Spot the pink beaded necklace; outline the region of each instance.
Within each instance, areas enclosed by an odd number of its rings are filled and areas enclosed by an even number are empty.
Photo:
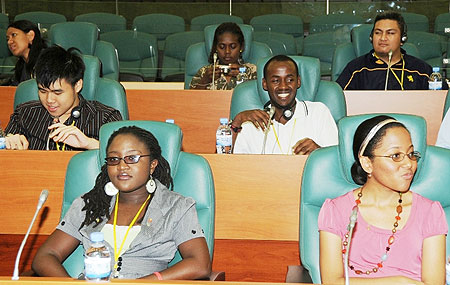
[[[383,268],[383,262],[387,260],[388,254],[390,250],[391,245],[396,241],[394,236],[397,230],[398,222],[401,218],[400,217],[400,213],[402,213],[402,194],[403,193],[399,192],[399,196],[398,205],[396,208],[397,215],[395,217],[395,221],[393,225],[392,234],[388,239],[388,244],[382,257],[379,263],[378,262],[376,267],[372,268],[372,270],[368,270],[364,271],[357,269],[356,270],[352,264],[351,266],[349,261],[347,266],[352,270],[358,275],[365,274],[369,275],[369,274],[378,272],[379,268]],[[349,235],[349,231],[344,236],[345,238],[342,244],[342,253],[345,254],[347,250],[348,241]],[[362,186],[357,196],[359,197],[355,201],[356,205],[353,207],[358,207],[359,204],[361,204],[362,190]]]

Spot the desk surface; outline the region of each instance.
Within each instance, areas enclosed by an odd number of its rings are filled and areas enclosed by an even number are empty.
[[[155,281],[149,280],[124,280],[115,279],[111,280],[111,284],[120,284],[124,285],[135,284],[155,284],[178,285],[182,284],[191,285],[203,285],[207,284],[216,285],[235,285],[239,284],[246,285],[279,285],[287,283],[259,282],[249,282],[217,281],[196,281],[182,280],[178,281],[174,280]],[[76,284],[106,284],[104,283],[93,283],[91,282],[87,283],[83,280],[76,280],[68,278],[35,277],[22,277],[17,281],[12,281],[10,277],[0,277],[0,284],[9,284],[13,285],[22,284],[28,284],[32,285],[43,284],[63,284],[67,285]],[[295,284],[301,284],[300,282]]]

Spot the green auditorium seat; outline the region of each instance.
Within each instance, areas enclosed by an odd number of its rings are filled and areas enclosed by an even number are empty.
[[[199,31],[188,31],[170,35],[167,37],[163,54],[161,73],[161,77],[163,81],[184,81],[185,65],[186,52],[189,47],[194,44],[199,43],[204,41],[204,33]]]
[[[311,19],[309,29],[309,33],[312,34],[316,33],[333,31],[345,27],[347,31],[350,31],[352,28],[365,22],[362,17],[351,14],[347,14],[341,13],[343,14],[334,14],[315,16]]]
[[[96,24],[99,29],[100,34],[108,32],[115,31],[126,30],[126,18],[121,15],[112,14],[110,13],[97,12],[93,13],[82,14],[75,17],[74,21],[79,22],[87,22],[91,23]]]
[[[182,17],[174,15],[161,13],[155,13],[153,14],[149,14],[138,16],[133,20],[133,28],[140,32],[144,32],[156,36],[158,40],[158,46],[160,51],[164,50],[164,46],[165,40],[168,36],[175,33],[184,32],[186,29],[185,25],[185,21]]]
[[[114,31],[105,33],[100,35],[101,40],[112,43],[118,52],[120,71],[120,81],[130,81],[128,80],[123,80],[124,77],[133,78],[131,75],[141,76],[144,81],[152,81],[157,77],[158,53],[157,40],[155,36],[146,33],[128,30],[123,30],[121,31]]]
[[[427,16],[420,14],[408,12],[402,12],[401,14],[403,17],[407,25],[408,33],[411,31],[416,31],[429,32],[429,21]]]
[[[50,33],[50,40],[52,44],[57,44],[67,49],[71,47],[76,47],[84,54],[97,56],[100,60],[102,64],[102,76],[109,79],[118,80],[119,78],[119,63],[116,49],[111,43],[98,40],[99,36],[98,28],[95,24],[84,22],[67,22],[63,23],[58,23],[51,26]]]
[[[193,31],[203,31],[206,26],[224,23],[225,22],[233,22],[239,24],[243,24],[243,19],[237,16],[235,16],[224,14],[205,14],[207,15],[203,15],[195,17],[191,20],[190,30]]]
[[[14,21],[21,20],[28,20],[34,23],[38,26],[42,33],[42,29],[44,28],[48,30],[53,24],[58,23],[66,22],[67,21],[65,16],[61,14],[51,12],[41,11],[34,11],[32,12],[28,12],[19,14],[15,16]]]
[[[359,186],[352,181],[350,170],[354,161],[352,147],[354,133],[358,125],[366,119],[373,117],[378,114],[367,114],[355,116],[346,117],[338,122],[339,140],[339,145],[316,150],[308,157],[303,171],[300,202],[300,214],[299,237],[300,263],[308,271],[314,284],[321,284],[319,265],[319,244],[318,215],[323,202],[328,198],[334,198],[344,194]],[[426,122],[422,117],[400,114],[385,114],[395,118],[404,124],[410,131],[415,150],[419,151],[422,156],[418,163],[418,168],[411,186],[411,190],[432,200],[439,200],[444,209],[448,223],[450,219],[450,175],[435,175],[439,173],[446,173],[450,167],[450,150],[426,145]],[[296,273],[301,273],[300,266],[289,266],[287,282],[302,282]],[[447,240],[447,255],[450,254],[450,240]]]
[[[302,54],[303,46],[304,29],[303,25],[303,21],[301,17],[293,15],[285,14],[267,14],[253,17],[250,21],[250,25],[254,26],[255,32],[272,32],[288,34],[293,36],[296,42],[297,47],[296,54]]]
[[[297,55],[297,49],[296,42],[293,36],[289,34],[281,33],[270,31],[266,32],[262,31],[259,32],[255,31],[253,35],[254,40],[258,42],[265,43],[272,49],[273,55],[283,54],[288,55]]]

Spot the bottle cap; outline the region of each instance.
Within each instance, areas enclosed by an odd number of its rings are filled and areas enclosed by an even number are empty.
[[[220,118],[220,124],[225,125],[223,124],[228,124],[228,118]]]
[[[166,119],[166,123],[169,123],[174,124],[174,119]]]
[[[93,232],[90,234],[90,238],[91,242],[100,242],[104,241],[104,234],[101,232]]]
[[[438,67],[433,67],[433,72],[439,72],[440,70],[440,68]]]

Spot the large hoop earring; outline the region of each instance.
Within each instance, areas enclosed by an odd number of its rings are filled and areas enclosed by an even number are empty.
[[[154,193],[154,192],[156,189],[156,184],[152,176],[153,175],[150,175],[150,179],[149,180],[146,184],[146,188],[147,190],[150,194]]]
[[[116,188],[112,182],[108,182],[104,187],[104,189],[105,193],[109,196],[114,196],[118,193],[118,189]]]

